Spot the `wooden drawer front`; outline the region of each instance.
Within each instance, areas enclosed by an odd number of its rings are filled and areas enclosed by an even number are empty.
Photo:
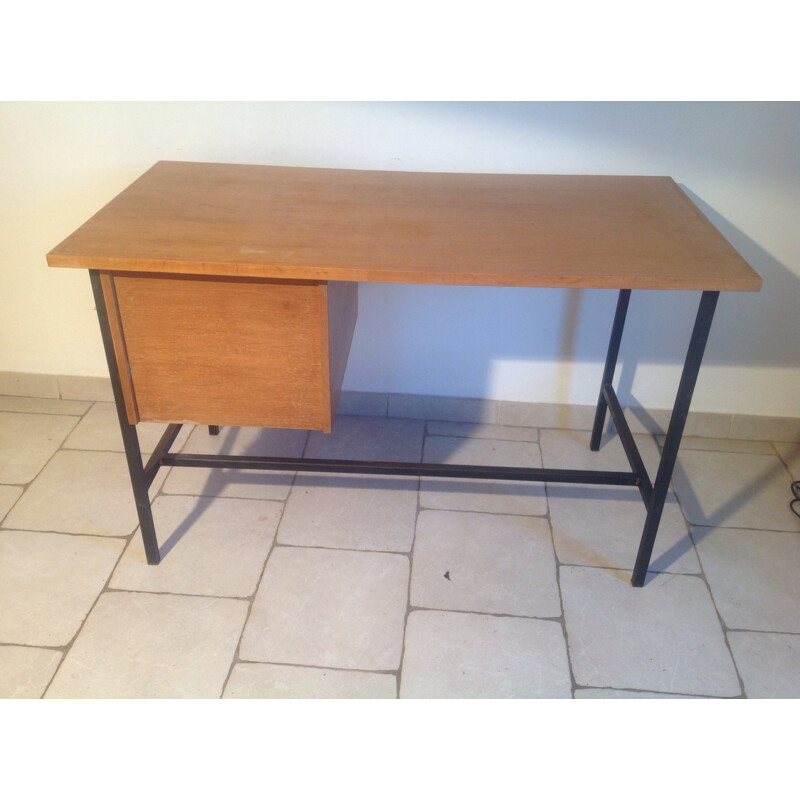
[[[120,364],[120,373],[129,378],[128,414],[138,421],[185,422],[208,424],[330,430],[339,386],[331,385],[331,327],[338,330],[343,323],[329,319],[327,283],[194,277],[140,276],[117,274],[104,277],[110,317],[116,304],[121,342],[117,342],[117,357],[127,361],[127,365]],[[355,284],[342,294],[351,297],[346,316],[353,319],[347,336],[337,335],[336,341],[349,346],[355,319]]]

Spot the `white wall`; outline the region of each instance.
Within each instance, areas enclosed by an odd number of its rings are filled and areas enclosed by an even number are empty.
[[[800,417],[800,104],[652,103],[0,103],[0,371],[100,376],[107,373],[86,272],[46,268],[45,254],[158,159],[402,170],[672,175],[764,279],[761,294],[725,294],[720,300],[693,409]],[[359,320],[345,380],[345,389],[449,395],[544,402],[594,403],[616,296],[612,291],[420,287],[376,284],[361,286]],[[671,407],[697,299],[695,294],[634,292],[621,353],[621,395],[652,409]]]

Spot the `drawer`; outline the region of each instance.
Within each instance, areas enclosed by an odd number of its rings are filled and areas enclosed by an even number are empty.
[[[150,421],[331,431],[357,315],[357,283],[270,280],[103,272],[101,278],[129,422]]]

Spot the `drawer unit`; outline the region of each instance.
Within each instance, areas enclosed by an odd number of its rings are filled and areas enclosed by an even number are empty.
[[[357,282],[278,281],[270,279],[102,272],[101,280],[129,421],[187,422],[200,424],[331,430],[357,316]]]

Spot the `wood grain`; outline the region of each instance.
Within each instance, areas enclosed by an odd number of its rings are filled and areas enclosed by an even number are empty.
[[[758,291],[762,280],[669,177],[505,175],[386,172],[172,162],[159,162],[47,255],[49,265],[140,272],[341,281],[371,281],[435,284]]]
[[[140,420],[225,425],[331,430],[332,414],[328,342],[327,288],[325,284],[184,276],[115,274],[114,283],[128,362]]]

